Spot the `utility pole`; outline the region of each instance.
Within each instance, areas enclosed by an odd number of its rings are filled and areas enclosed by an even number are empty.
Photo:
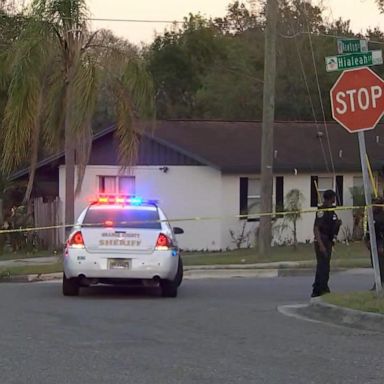
[[[263,106],[262,129],[261,160],[261,204],[260,209],[262,213],[268,213],[272,212],[273,176],[273,130],[275,111],[275,88],[276,66],[276,35],[278,11],[278,0],[267,0],[266,7],[265,51],[264,70]],[[269,215],[260,217],[260,222],[258,238],[258,249],[260,254],[268,254],[270,250],[272,238],[272,217]]]

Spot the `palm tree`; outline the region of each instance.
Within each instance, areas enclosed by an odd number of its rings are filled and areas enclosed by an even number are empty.
[[[104,44],[97,32],[90,34],[87,25],[88,14],[85,0],[33,0],[26,16],[27,21],[19,37],[8,53],[5,72],[10,81],[8,101],[5,108],[3,124],[4,136],[3,154],[1,163],[3,171],[10,172],[28,160],[30,167],[29,182],[24,200],[29,200],[32,188],[39,150],[42,144],[46,147],[57,150],[64,140],[65,162],[65,224],[69,225],[74,223],[75,169],[77,164],[77,177],[76,192],[80,191],[86,165],[88,161],[91,146],[92,132],[91,122],[94,113],[98,91],[102,83],[108,85],[115,99],[116,135],[119,145],[119,159],[122,166],[131,165],[137,149],[136,121],[141,117],[152,116],[153,107],[153,88],[151,79],[139,54],[132,51],[128,53],[116,44]]]

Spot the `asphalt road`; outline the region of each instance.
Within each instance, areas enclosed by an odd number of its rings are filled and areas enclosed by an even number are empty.
[[[0,383],[7,384],[122,383],[126,384],[181,383],[221,383],[282,383],[286,384],[335,383],[384,383],[383,335],[300,320],[282,315],[277,310],[278,305],[308,302],[312,277],[300,277],[202,280],[185,281],[177,299],[163,299],[152,292],[102,287],[87,290],[78,298],[63,298],[58,283],[0,284]],[[332,287],[337,290],[368,289],[372,278],[366,275],[339,274],[333,277]]]

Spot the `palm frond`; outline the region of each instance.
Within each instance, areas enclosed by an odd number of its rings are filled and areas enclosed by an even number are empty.
[[[90,154],[92,141],[92,126],[91,121],[94,113],[97,97],[98,79],[96,67],[93,62],[91,56],[83,55],[82,60],[76,72],[72,82],[72,93],[73,101],[70,105],[71,111],[71,126],[73,134],[76,139],[76,144],[75,148],[76,154],[76,161],[78,168],[76,188],[75,194],[80,193],[83,179],[85,172],[85,168],[88,162]]]
[[[41,77],[45,58],[41,43],[43,35],[35,34],[35,41],[24,35],[23,34],[13,48],[12,54],[8,58],[8,64],[10,69],[10,76],[11,80],[8,91],[8,100],[5,108],[3,124],[4,136],[4,148],[1,167],[3,171],[10,172],[24,161],[30,152],[30,142],[36,122],[36,118],[40,113],[39,98],[42,92]]]
[[[42,20],[49,21],[50,23],[57,24],[67,30],[77,28],[82,28],[85,26],[85,22],[89,15],[89,14],[85,0],[33,0],[31,4],[31,14]]]
[[[43,88],[38,97],[38,104],[36,107],[36,112],[34,124],[31,128],[31,135],[30,158],[30,167],[27,187],[26,190],[23,201],[25,203],[29,202],[31,195],[34,183],[35,175],[38,162],[38,158],[40,143],[41,119],[42,114],[43,94]]]
[[[9,75],[8,70],[6,64],[7,60],[8,50],[4,49],[4,50],[0,52],[0,89],[5,89],[9,80]]]
[[[153,119],[154,115],[154,99],[153,82],[143,63],[138,56],[134,55],[129,57],[121,55],[121,51],[115,50],[111,56],[111,60],[106,65],[104,69],[109,76],[108,81],[115,99],[116,113],[116,129],[115,136],[118,142],[119,153],[118,156],[119,163],[124,167],[128,167],[134,164],[137,158],[139,138],[139,125],[137,124],[139,119]]]
[[[138,59],[132,58],[126,63],[122,77],[122,82],[130,94],[136,110],[139,116],[143,118],[154,118],[154,87],[152,79],[143,62]]]
[[[97,96],[98,77],[96,67],[93,62],[91,57],[87,56],[83,56],[79,64],[78,64],[71,83],[71,94],[72,100],[70,100],[69,106],[71,109],[71,124],[73,133],[75,133],[82,130],[83,126],[90,120],[94,112]]]
[[[135,164],[137,158],[139,141],[138,136],[134,128],[134,123],[136,120],[133,115],[134,112],[126,90],[120,86],[116,86],[114,94],[115,95],[116,115],[116,125],[115,138],[118,143],[118,162],[124,169]]]
[[[52,62],[53,71],[48,76],[45,98],[50,102],[45,103],[43,107],[42,136],[45,149],[46,147],[51,154],[62,149],[64,126],[64,112],[63,114],[64,106],[65,84],[63,74],[63,70],[60,62]]]

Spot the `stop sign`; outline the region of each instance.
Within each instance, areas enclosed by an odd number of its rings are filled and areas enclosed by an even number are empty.
[[[331,96],[332,114],[333,118],[351,133],[366,130],[373,129],[381,118],[384,113],[384,81],[370,69],[367,67],[357,69],[347,70],[342,73],[330,91]]]

